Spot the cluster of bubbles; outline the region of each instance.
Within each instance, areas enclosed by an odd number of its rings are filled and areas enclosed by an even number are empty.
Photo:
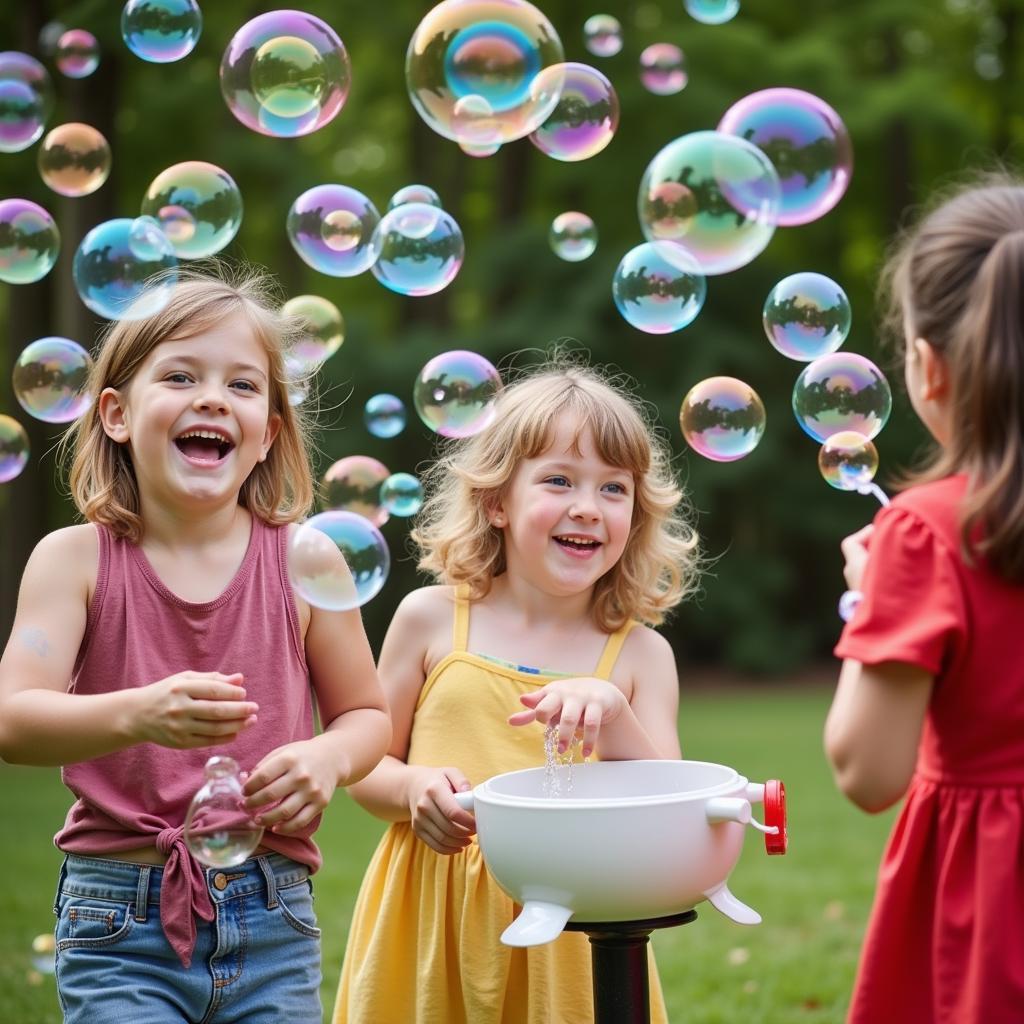
[[[202,29],[202,14],[196,0],[128,0],[121,13],[121,35],[128,49],[142,60],[153,63],[168,63],[177,61],[190,54],[198,42]]]

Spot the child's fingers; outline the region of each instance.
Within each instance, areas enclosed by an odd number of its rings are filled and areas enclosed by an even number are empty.
[[[534,711],[536,719],[544,724],[552,721],[563,706],[561,697],[555,692],[548,692],[534,707]]]
[[[256,821],[266,828],[272,828],[291,819],[302,810],[306,803],[305,796],[292,792],[275,807],[268,811],[256,815]]]
[[[588,758],[595,748],[603,717],[603,709],[600,704],[593,702],[588,704],[584,712],[583,719],[582,756]]]
[[[190,712],[193,718],[204,721],[217,722],[231,721],[239,719],[243,720],[258,713],[259,705],[253,701],[195,700],[190,708]]]
[[[536,714],[534,710],[530,709],[514,713],[508,717],[507,722],[511,725],[518,726],[528,724],[536,720]]]
[[[558,743],[558,752],[563,753],[569,749],[578,726],[583,708],[578,700],[574,698],[568,698],[562,705],[557,731]]]

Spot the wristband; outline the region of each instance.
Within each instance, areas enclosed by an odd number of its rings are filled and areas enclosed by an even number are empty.
[[[849,622],[852,618],[857,608],[863,599],[863,592],[859,590],[846,590],[841,596],[838,603],[838,613],[843,622]]]

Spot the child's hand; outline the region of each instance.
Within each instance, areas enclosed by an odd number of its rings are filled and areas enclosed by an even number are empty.
[[[457,853],[468,845],[475,830],[475,816],[462,808],[454,801],[453,793],[470,789],[470,783],[459,769],[453,767],[439,768],[422,767],[417,770],[417,774],[409,789],[409,807],[413,832],[432,849],[439,853],[449,855]]]
[[[869,524],[856,532],[846,537],[841,543],[841,549],[845,559],[844,577],[850,590],[860,590],[865,566],[867,561],[870,538],[874,530],[873,524]]]
[[[163,746],[180,749],[209,747],[229,742],[244,728],[255,723],[259,705],[246,700],[242,673],[226,675],[220,673],[184,671],[140,688],[137,692],[139,700],[129,729],[138,742],[152,742]]]
[[[544,724],[557,723],[557,750],[562,754],[568,749],[577,730],[582,727],[582,756],[586,757],[593,753],[601,727],[615,720],[628,705],[625,695],[612,682],[591,677],[582,677],[554,681],[535,691],[521,695],[520,700],[529,710],[517,712],[509,717],[508,723],[515,726],[524,725],[536,720]]]
[[[339,776],[337,758],[326,745],[319,744],[314,739],[293,742],[277,748],[264,757],[252,771],[243,786],[247,809],[270,808],[256,815],[258,823],[278,834],[292,834],[309,825],[328,804],[337,786]]]

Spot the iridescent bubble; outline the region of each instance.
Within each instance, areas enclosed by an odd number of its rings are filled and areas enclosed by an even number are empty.
[[[0,52],[0,152],[11,153],[26,149],[42,136],[45,122],[53,108],[53,86],[48,72],[42,64],[29,55],[14,51]]]
[[[367,400],[364,407],[364,422],[369,433],[377,438],[391,438],[401,433],[406,424],[406,409],[401,399],[391,393],[380,393]]]
[[[686,134],[665,146],[653,159],[643,174],[638,195],[638,210],[642,231],[649,240],[667,239],[680,242],[694,255],[706,274],[724,274],[748,264],[761,253],[771,239],[777,222],[781,193],[778,175],[765,154],[746,140],[716,131],[703,131]]]
[[[204,782],[191,801],[186,814],[183,829],[183,839],[192,857],[205,866],[219,868],[232,867],[243,863],[256,849],[265,831],[246,806],[243,785],[244,778],[236,761],[228,756],[215,756],[208,759],[204,768]]]
[[[237,119],[252,130],[268,136],[295,137],[314,132],[334,119],[346,101],[351,83],[351,67],[344,44],[329,25],[314,15],[294,10],[278,10],[259,15],[246,23],[235,33],[224,54],[220,67],[221,89],[228,107]]]
[[[849,185],[853,159],[851,140],[845,126],[833,108],[813,94],[790,88],[772,88],[749,94],[727,110],[718,127],[718,131],[744,138],[760,148],[775,167],[781,182],[782,196],[777,223],[787,226],[804,224],[820,218],[837,204]]]
[[[401,472],[390,475],[381,486],[381,504],[392,515],[400,517],[410,517],[418,512],[423,502],[423,487],[418,478],[411,474]]]
[[[620,52],[623,44],[621,23],[614,17],[606,14],[596,14],[586,20],[583,27],[584,44],[587,50],[595,56],[604,57],[612,56]]]
[[[687,250],[672,242],[642,242],[623,257],[614,275],[612,292],[615,304],[623,318],[634,327],[651,334],[663,334],[678,331],[692,322],[701,310],[706,297],[706,280],[701,267]]]
[[[24,284],[38,281],[50,271],[56,262],[60,247],[60,236],[56,223],[48,212],[36,204],[24,199],[13,198],[0,201],[0,280],[10,284]]]
[[[0,414],[0,483],[6,483],[19,475],[29,460],[30,448],[28,436],[21,424],[10,416]]]
[[[765,301],[762,318],[765,331],[770,342],[782,354],[795,360],[810,361],[837,350],[849,334],[852,317],[849,301],[843,289],[827,276],[812,272],[802,272],[788,276],[775,285]]]
[[[298,317],[303,323],[305,332],[289,349],[289,354],[307,368],[317,367],[338,350],[344,341],[344,320],[340,311],[335,304],[322,297],[314,295],[300,295],[288,300],[282,307],[282,313],[290,317]]]
[[[314,515],[293,531],[289,540],[287,557],[290,580],[296,592],[312,606],[331,611],[343,611],[360,607],[379,593],[387,578],[390,567],[390,556],[387,544],[379,530],[363,516],[351,512],[332,510]]]
[[[600,72],[588,65],[570,62],[541,71],[531,84],[531,93],[547,97],[558,95],[555,106],[542,125],[529,136],[530,141],[545,154],[557,160],[573,162],[590,158],[603,150],[611,141],[618,127],[620,110],[618,97],[609,79]]]
[[[427,427],[442,436],[458,438],[471,436],[488,426],[494,418],[494,400],[501,387],[501,379],[497,370],[488,360],[474,352],[463,350],[453,350],[434,357],[424,366],[414,383],[413,400],[418,414]]]
[[[428,186],[419,184],[411,184],[399,189],[389,200],[387,208],[389,210],[399,206],[411,203],[418,203],[431,205],[441,208],[442,203],[437,192]]]
[[[121,13],[121,34],[127,47],[142,60],[154,63],[167,63],[179,60],[191,53],[199,39],[202,29],[202,13],[195,0],[128,0]]]
[[[841,431],[830,436],[819,449],[818,464],[823,478],[834,488],[846,491],[856,491],[870,483],[877,472],[879,464],[878,452],[873,442],[863,435],[854,431]]]
[[[892,404],[891,389],[885,377],[875,364],[862,355],[850,352],[835,352],[811,362],[799,375],[793,391],[792,404],[797,421],[807,434],[820,443],[842,431],[854,431],[870,439],[877,435],[888,420]]]
[[[499,129],[499,143],[521,138],[531,133],[544,121],[557,101],[557,95],[546,105],[531,95],[530,83],[542,69],[565,60],[562,45],[553,25],[541,11],[525,0],[445,0],[427,13],[414,32],[406,54],[406,83],[414,108],[432,129],[443,136],[458,142],[459,134],[454,111],[459,100],[470,95],[480,96],[488,103]]]
[[[742,458],[754,450],[763,435],[765,427],[765,412],[763,404],[755,391],[743,381],[727,376],[716,376],[701,381],[686,394],[680,409],[680,424],[683,435],[690,447],[699,454],[713,461],[728,462]]]
[[[76,419],[90,407],[92,400],[85,388],[92,361],[90,355],[77,343],[64,337],[44,337],[31,342],[20,354],[14,365],[12,377],[12,387],[17,400],[24,410],[35,418],[50,423],[67,423]]]
[[[111,152],[107,140],[98,130],[87,124],[72,122],[53,128],[44,138],[37,153],[37,164],[42,179],[49,188],[63,196],[76,197],[92,194],[103,185],[109,175],[111,167]]]
[[[549,233],[549,242],[553,252],[562,259],[571,262],[586,260],[596,249],[598,238],[597,229],[592,219],[586,214],[575,211],[568,211],[559,215],[553,220]]]
[[[200,161],[186,161],[164,169],[148,186],[141,205],[142,214],[156,218],[161,223],[168,218],[164,230],[179,258],[195,259],[210,256],[222,250],[236,235],[242,221],[242,196],[232,176],[216,165]]]
[[[390,470],[378,460],[367,456],[353,455],[338,460],[328,469],[323,479],[326,507],[335,510],[343,509],[363,516],[378,526],[383,525],[389,517],[380,500],[380,486],[391,474]]]
[[[739,0],[684,0],[685,9],[694,19],[702,23],[712,25],[722,24],[731,20],[738,13],[740,6]]]
[[[119,218],[101,223],[87,233],[75,253],[73,264],[73,279],[82,301],[96,313],[109,319],[135,320],[153,315],[167,304],[176,281],[177,260],[172,245],[151,217]],[[158,283],[148,281],[156,274],[160,275]]]
[[[495,155],[501,147],[500,142],[486,143],[475,143],[461,140],[458,144],[463,153],[474,158],[486,158]]]
[[[458,99],[454,106],[452,116],[452,129],[461,146],[476,149],[499,147],[502,141],[500,123],[495,117],[492,107],[485,97],[474,94],[469,94]]]
[[[450,214],[431,205],[412,203],[397,207],[384,215],[376,229],[373,244],[379,255],[371,270],[378,281],[394,292],[410,296],[422,296],[437,293],[449,285],[461,268],[464,254],[464,241],[460,227]]]
[[[364,194],[348,186],[327,184],[311,188],[298,197],[292,205],[287,218],[287,234],[298,255],[315,270],[335,277],[350,277],[365,272],[377,259],[378,251],[375,233],[380,217],[376,207]]]
[[[63,33],[57,43],[54,55],[56,67],[67,77],[77,79],[88,77],[96,70],[100,61],[100,49],[97,39],[92,33],[82,29],[72,29]]]
[[[670,95],[678,93],[686,86],[688,78],[685,68],[685,58],[682,50],[676,45],[669,43],[656,43],[645,48],[640,55],[640,74],[641,82],[648,91],[656,95]]]

